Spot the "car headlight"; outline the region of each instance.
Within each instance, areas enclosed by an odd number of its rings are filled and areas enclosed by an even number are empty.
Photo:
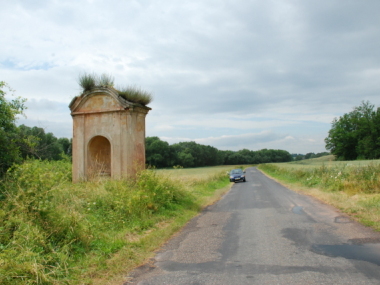
[[[230,179],[233,179],[235,177],[231,176],[230,175]]]

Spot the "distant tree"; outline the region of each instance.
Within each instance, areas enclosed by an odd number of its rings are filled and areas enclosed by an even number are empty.
[[[325,140],[326,144],[326,149],[331,151],[332,154],[336,155],[338,159],[342,160],[367,159],[371,159],[380,158],[380,109],[374,110],[374,105],[363,101],[359,107],[355,107],[351,112],[333,120],[331,129],[329,131],[328,136]]]
[[[315,154],[311,152],[312,153],[307,153],[304,158],[305,159],[310,159],[315,157]]]
[[[152,166],[159,168],[171,166],[173,165],[172,151],[170,148],[168,143],[155,136],[156,137],[148,137],[145,139],[146,151],[146,163]]]
[[[25,108],[24,104],[26,100],[19,97],[9,101],[5,97],[6,93],[5,89],[7,88],[10,92],[13,92],[4,81],[0,81],[0,175],[3,175],[6,170],[14,163],[21,161],[21,158],[17,143],[18,137],[18,132],[15,123],[17,115],[23,114]]]
[[[162,141],[157,137],[146,137],[146,162],[159,168],[164,167],[171,167],[176,165],[180,165],[184,167],[196,167],[220,165],[255,164],[271,162],[286,162],[294,160],[289,152],[282,150],[271,150],[265,149],[257,151],[252,151],[248,149],[243,149],[238,151],[220,150],[212,146],[199,144],[193,141],[187,142],[181,142],[171,145],[166,142]]]
[[[60,144],[64,154],[70,156],[72,156],[72,139],[69,140],[68,138],[59,138],[58,140],[58,144]]]
[[[326,156],[331,154],[328,152],[320,152],[322,153],[317,153],[315,156],[316,158]]]
[[[233,151],[227,150],[219,150],[219,152],[223,158],[222,163],[221,161],[220,165],[226,165],[230,164],[229,161],[229,159],[230,155],[234,153]]]
[[[198,144],[194,142],[181,142],[171,145],[171,148],[174,154],[175,158],[175,165],[180,165],[184,167],[193,167],[204,166],[204,162],[202,162],[203,154],[203,152]]]
[[[192,154],[191,155],[191,150],[188,148],[187,148],[180,152],[179,152],[177,157],[178,161],[178,165],[180,165],[184,167],[193,167],[198,165],[195,165],[195,160]]]
[[[41,159],[54,160],[58,160],[62,159],[62,154],[71,155],[71,141],[66,138],[62,138],[58,139],[51,133],[45,133],[44,128],[34,127],[30,127],[23,125],[18,126],[19,132],[19,139],[18,143],[21,154],[24,159],[27,157]]]
[[[294,158],[294,160],[299,161],[305,159],[305,155],[299,154]]]
[[[323,156],[330,155],[330,153],[328,152],[322,152],[320,153],[315,154],[313,153],[307,153],[306,155],[300,154],[292,154],[293,160],[295,161],[299,161],[304,159],[315,158],[321,157]]]

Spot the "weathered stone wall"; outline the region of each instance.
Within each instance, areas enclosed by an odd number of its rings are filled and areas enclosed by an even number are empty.
[[[71,113],[73,120],[73,182],[90,179],[94,176],[101,175],[109,175],[113,178],[117,179],[134,175],[138,169],[145,167],[145,117],[150,108],[131,103],[119,97],[116,91],[106,88],[100,88],[73,99],[70,105]]]

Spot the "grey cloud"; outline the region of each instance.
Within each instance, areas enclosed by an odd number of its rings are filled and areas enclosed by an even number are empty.
[[[286,138],[288,136],[281,134],[277,134],[270,132],[262,132],[257,134],[251,133],[239,135],[229,135],[213,138],[214,137],[209,138],[197,139],[194,141],[204,144],[211,144],[218,147],[224,148],[232,148],[236,149],[237,148],[244,148],[245,145],[249,145],[255,143],[266,143]]]
[[[16,95],[67,103],[80,91],[75,78],[81,71],[114,73],[117,85],[135,85],[153,92],[154,99],[150,116],[155,119],[159,131],[160,117],[158,112],[171,116],[172,121],[195,115],[200,120],[210,115],[223,116],[228,119],[234,116],[254,115],[260,117],[293,120],[305,124],[305,114],[315,118],[322,114],[323,122],[349,111],[363,100],[369,100],[376,105],[380,104],[378,76],[380,72],[380,20],[378,16],[380,1],[370,0],[364,3],[352,0],[343,1],[334,0],[326,2],[294,0],[282,1],[219,1],[216,6],[214,1],[203,1],[181,2],[172,0],[158,1],[40,1],[31,6],[28,1],[9,1],[0,12],[0,23],[7,27],[2,33],[3,40],[8,44],[0,46],[0,62],[5,63],[0,68],[5,80],[16,90]],[[187,128],[219,137],[221,130],[215,131],[197,126]],[[263,144],[293,146],[280,138],[271,140],[267,139]],[[284,127],[284,132],[292,135],[297,132],[293,123]],[[319,148],[323,143],[323,135],[319,133]],[[172,127],[165,121],[163,124],[168,131]],[[231,129],[226,129],[225,134],[238,131]],[[35,110],[44,109],[42,102]],[[305,140],[301,139],[296,142],[301,145]],[[197,137],[195,133],[191,133],[191,138]],[[180,135],[186,137],[184,130]],[[68,114],[66,121],[71,122]],[[243,136],[242,141],[249,143]]]

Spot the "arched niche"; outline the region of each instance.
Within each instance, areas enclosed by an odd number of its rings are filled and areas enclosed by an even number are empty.
[[[73,165],[72,170],[74,183],[89,180],[100,175],[104,176],[109,175],[114,179],[128,178],[134,176],[138,168],[144,169],[145,163],[145,118],[150,108],[137,103],[130,102],[123,98],[114,88],[98,87],[83,93],[72,100],[69,106],[73,120],[73,133],[72,154]]]
[[[88,146],[88,165],[87,172],[91,178],[91,176],[111,176],[111,146],[110,142],[106,137],[102,136],[95,136],[89,141]]]

